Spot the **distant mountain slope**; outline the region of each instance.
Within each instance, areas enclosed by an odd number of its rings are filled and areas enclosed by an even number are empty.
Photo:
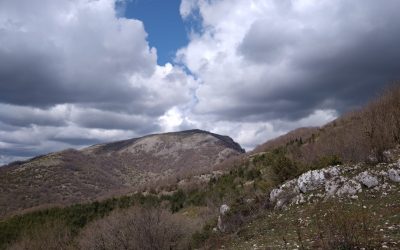
[[[180,132],[157,134],[121,141],[96,145],[80,150],[71,149],[33,158],[23,162],[16,162],[0,168],[0,217],[12,211],[48,204],[68,204],[90,200],[116,192],[123,189],[131,189],[139,185],[174,176],[181,174],[209,170],[215,165],[231,157],[244,153],[243,149],[228,136],[223,136],[200,130],[190,130]]]
[[[276,138],[270,140],[256,147],[251,153],[258,153],[267,151],[284,146],[287,144],[292,142],[296,140],[300,140],[305,142],[311,138],[313,134],[317,134],[320,130],[320,128],[318,127],[301,127],[287,133]]]

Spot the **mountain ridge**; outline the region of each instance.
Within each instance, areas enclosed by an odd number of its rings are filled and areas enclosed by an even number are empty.
[[[207,131],[199,130],[187,130],[183,131],[148,135],[142,137],[108,143],[99,144],[77,150],[69,149],[40,156],[34,157],[26,161],[14,162],[0,168],[0,190],[3,195],[0,199],[0,217],[11,210],[25,209],[46,204],[67,204],[88,201],[123,190],[129,190],[133,191],[141,186],[157,181],[161,181],[165,179],[202,172],[208,172],[217,164],[229,158],[237,156],[246,152],[234,140],[227,136],[218,135]]]
[[[95,147],[100,147],[104,149],[117,150],[121,149],[124,147],[143,139],[156,136],[171,135],[181,135],[202,134],[206,134],[211,135],[220,140],[224,142],[226,146],[232,149],[236,150],[241,151],[245,154],[245,150],[241,148],[241,146],[231,138],[228,136],[221,135],[217,134],[207,131],[199,129],[190,129],[192,130],[187,130],[172,132],[160,133],[156,133],[134,138],[106,143],[102,143],[93,145],[82,149],[80,150],[83,150]]]

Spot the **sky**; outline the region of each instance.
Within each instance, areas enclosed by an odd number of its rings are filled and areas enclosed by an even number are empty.
[[[185,46],[188,42],[188,33],[186,29],[190,27],[190,23],[184,23],[179,11],[181,0],[130,0],[119,3],[122,8],[121,15],[128,18],[141,20],[148,35],[147,40],[150,46],[157,49],[157,63],[160,65],[164,65],[169,62],[173,61],[176,51],[180,48]]]
[[[248,0],[55,0],[1,0],[0,5],[0,165],[13,161],[68,148],[80,148],[93,144],[142,136],[147,134],[197,128],[230,136],[248,150],[259,144],[298,127],[322,125],[376,97],[385,86],[400,79],[400,31],[399,0],[376,1],[372,0]]]

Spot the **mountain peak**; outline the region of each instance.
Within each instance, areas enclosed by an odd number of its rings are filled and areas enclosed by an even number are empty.
[[[240,153],[244,153],[245,151],[238,143],[228,136],[221,135],[198,129],[193,129],[189,130],[152,134],[141,137],[118,141],[109,143],[101,144],[94,145],[87,148],[82,149],[83,152],[97,153],[111,153],[120,151],[139,143],[140,145],[147,144],[146,148],[151,151],[151,147],[156,146],[153,142],[158,140],[159,144],[166,143],[171,143],[176,142],[182,146],[190,147],[199,146],[195,143],[204,143],[206,139],[211,140],[213,136],[215,142],[220,144],[225,147],[229,148]]]
[[[183,131],[147,135],[142,137],[91,146],[80,150],[71,149],[33,158],[27,161],[14,163],[5,168],[0,168],[3,173],[3,178],[0,184],[0,190],[8,190],[2,193],[5,199],[0,199],[0,210],[4,212],[32,207],[33,205],[53,203],[68,204],[97,198],[119,190],[132,190],[139,186],[168,178],[202,172],[206,172],[212,170],[214,166],[229,158],[245,153],[241,146],[229,137],[201,130],[196,129]],[[15,199],[16,194],[24,194],[24,199]],[[8,189],[12,186],[16,189]]]

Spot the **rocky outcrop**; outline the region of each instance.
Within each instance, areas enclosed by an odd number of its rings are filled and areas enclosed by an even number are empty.
[[[311,202],[316,199],[327,199],[333,197],[358,199],[358,194],[366,190],[377,190],[390,188],[393,183],[400,182],[400,160],[399,162],[390,164],[379,164],[375,166],[369,166],[360,164],[356,165],[339,166],[333,166],[318,170],[312,170],[304,173],[297,178],[286,182],[278,187],[272,190],[269,195],[269,204],[271,204],[276,208],[283,208],[288,206],[307,202]]]
[[[335,176],[339,175],[340,171],[337,165],[334,167],[328,168],[326,169],[309,171],[301,175],[297,180],[297,185],[301,192],[304,193],[315,190],[319,188],[323,185],[324,185],[326,181]]]

